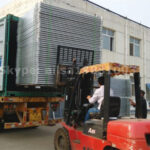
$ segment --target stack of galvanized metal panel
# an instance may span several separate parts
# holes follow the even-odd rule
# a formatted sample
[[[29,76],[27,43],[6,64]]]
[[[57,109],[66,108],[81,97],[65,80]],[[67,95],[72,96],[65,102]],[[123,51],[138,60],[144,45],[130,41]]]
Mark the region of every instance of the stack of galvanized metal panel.
[[[131,96],[131,84],[130,80],[126,79],[124,79],[112,78],[111,81],[111,88],[112,88],[114,92],[114,96],[120,97],[121,101],[120,110],[120,116],[129,116],[130,114],[130,106],[129,99]]]
[[[43,86],[53,85],[55,82],[55,74],[57,54],[57,46],[59,45],[84,49],[90,50],[94,50],[94,63],[100,63],[100,59],[101,31],[101,22],[100,18],[67,10],[42,3],[38,4],[19,21],[18,30],[18,35],[17,40],[18,38],[17,61],[17,67],[21,69],[18,74],[16,79],[16,83],[22,85],[45,85]]]
[[[3,62],[7,61],[5,59],[5,47],[6,33],[5,34],[7,25],[6,22],[7,24],[7,18],[2,18],[4,19],[0,19],[0,50],[1,48],[0,53],[0,71],[1,69],[0,74],[0,91],[3,91],[4,75],[4,69],[5,65],[4,67],[5,63]]]

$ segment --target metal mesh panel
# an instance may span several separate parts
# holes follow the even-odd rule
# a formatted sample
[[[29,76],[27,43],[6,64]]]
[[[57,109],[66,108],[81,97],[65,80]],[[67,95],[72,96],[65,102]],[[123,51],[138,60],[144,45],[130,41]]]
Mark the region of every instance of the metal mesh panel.
[[[130,106],[129,99],[131,96],[131,85],[130,80],[125,79],[121,79],[113,78],[111,80],[111,88],[113,89],[114,93],[114,95],[120,97],[121,99],[120,114],[120,116],[129,116],[130,114]]]

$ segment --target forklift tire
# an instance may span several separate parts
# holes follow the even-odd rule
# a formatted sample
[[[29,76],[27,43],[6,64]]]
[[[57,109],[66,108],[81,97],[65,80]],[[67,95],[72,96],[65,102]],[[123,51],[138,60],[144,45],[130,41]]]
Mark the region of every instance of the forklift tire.
[[[54,142],[55,150],[71,150],[70,146],[70,142],[67,130],[64,128],[59,128],[56,132],[54,138]]]
[[[105,150],[119,150],[119,149],[108,146],[103,149]]]

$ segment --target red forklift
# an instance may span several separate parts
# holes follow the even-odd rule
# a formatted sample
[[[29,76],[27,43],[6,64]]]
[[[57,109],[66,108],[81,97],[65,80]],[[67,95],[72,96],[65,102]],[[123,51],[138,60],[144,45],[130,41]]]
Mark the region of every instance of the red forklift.
[[[61,123],[62,127],[57,130],[55,134],[54,141],[55,150],[150,150],[150,120],[146,119],[142,119],[142,112],[140,94],[140,75],[138,66],[127,66],[115,63],[107,63],[105,64],[100,64],[88,66],[84,67],[80,69],[80,73],[76,76],[72,85],[68,85],[66,96],[64,114],[64,122]],[[120,97],[110,97],[110,78],[119,75],[123,75],[127,74],[133,74],[134,78],[135,86],[136,112],[135,118],[122,118],[119,116],[120,108]],[[87,104],[86,96],[92,94],[94,77],[95,73],[101,73],[104,77],[104,98],[103,103],[101,107],[100,113],[91,116],[91,119],[84,123],[84,118],[86,113],[90,106],[90,104]]]

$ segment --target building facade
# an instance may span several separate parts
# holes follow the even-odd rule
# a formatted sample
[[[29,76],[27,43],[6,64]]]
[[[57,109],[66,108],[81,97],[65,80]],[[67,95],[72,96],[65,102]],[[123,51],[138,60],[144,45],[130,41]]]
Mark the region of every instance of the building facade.
[[[32,8],[37,2],[42,2],[67,9],[96,16],[101,17],[103,22],[102,36],[103,38],[101,49],[101,61],[102,63],[107,62],[114,62],[123,64],[128,65],[136,65],[140,66],[141,84],[141,88],[145,90],[147,94],[147,99],[149,99],[150,101],[150,28],[134,21],[113,12],[107,9],[93,3],[87,0],[14,0],[6,6],[1,9],[0,12],[0,17],[2,17],[8,14],[13,14],[17,16],[21,16],[26,12]],[[132,77],[125,77],[131,79],[132,82],[134,77],[130,76]],[[132,94],[134,97],[134,87],[132,90]]]

